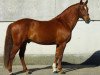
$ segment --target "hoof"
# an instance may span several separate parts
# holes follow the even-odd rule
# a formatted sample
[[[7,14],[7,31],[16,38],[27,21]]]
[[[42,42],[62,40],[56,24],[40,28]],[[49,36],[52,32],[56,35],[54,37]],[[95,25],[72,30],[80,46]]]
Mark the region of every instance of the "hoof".
[[[63,70],[59,71],[60,74],[65,74],[67,73]]]
[[[32,71],[27,70],[25,73],[26,73],[26,75],[32,74]]]
[[[32,74],[32,71],[28,71],[28,74]]]
[[[29,70],[27,69],[23,69],[23,72],[27,72]]]
[[[12,73],[9,75],[17,75],[13,73]]]
[[[28,71],[27,70],[26,75],[29,75]]]
[[[56,74],[54,73],[58,73],[58,71],[54,71],[53,73]]]

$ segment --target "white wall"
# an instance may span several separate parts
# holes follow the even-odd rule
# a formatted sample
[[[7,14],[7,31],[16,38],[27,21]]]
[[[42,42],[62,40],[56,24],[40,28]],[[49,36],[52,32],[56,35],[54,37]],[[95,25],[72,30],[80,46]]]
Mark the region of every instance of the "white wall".
[[[45,20],[50,19],[54,17],[60,13],[68,7],[73,4],[80,2],[80,0],[0,0],[0,21],[13,21],[17,20],[21,18],[32,18],[36,19]],[[100,20],[100,15],[99,17],[100,13],[100,0],[89,0],[89,1],[88,5],[91,18],[91,19],[96,20]],[[82,0],[85,1],[87,0]]]
[[[65,54],[79,54],[84,53],[89,54],[87,53],[91,54],[98,50],[100,50],[100,21],[91,22],[90,24],[87,24],[83,21],[79,21],[76,26],[74,30],[73,31],[72,38],[71,40],[66,47],[65,52]],[[51,44],[51,46],[47,45],[49,46],[44,45],[40,45],[33,43],[31,43],[27,45],[26,55],[27,54],[54,54],[55,52],[55,45],[52,46]],[[0,22],[0,54],[3,54],[4,48],[4,44],[6,32],[7,26],[12,22]]]

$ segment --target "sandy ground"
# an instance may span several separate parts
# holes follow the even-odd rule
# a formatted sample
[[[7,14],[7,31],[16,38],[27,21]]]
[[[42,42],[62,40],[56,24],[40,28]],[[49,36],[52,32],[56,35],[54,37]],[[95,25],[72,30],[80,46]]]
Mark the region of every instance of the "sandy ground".
[[[78,65],[65,65],[67,66],[63,66],[63,69],[65,72],[66,73],[62,75],[99,75],[100,75],[100,66],[95,66],[91,65],[93,66],[90,66],[86,65],[88,66]],[[23,74],[22,70],[22,66],[18,65],[14,66],[13,67],[13,73],[17,75],[61,75],[63,74],[58,73],[56,74],[52,73],[52,69],[50,65],[29,65],[27,66],[31,73],[32,74],[29,74],[24,72]],[[7,70],[5,70],[3,66],[0,66],[0,75],[9,75]]]

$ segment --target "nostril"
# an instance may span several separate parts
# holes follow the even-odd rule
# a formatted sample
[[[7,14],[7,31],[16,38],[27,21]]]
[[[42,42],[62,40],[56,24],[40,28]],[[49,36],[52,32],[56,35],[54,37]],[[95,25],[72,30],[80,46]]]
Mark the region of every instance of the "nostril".
[[[91,21],[90,17],[89,19],[89,23]]]
[[[90,21],[90,18],[89,19]]]

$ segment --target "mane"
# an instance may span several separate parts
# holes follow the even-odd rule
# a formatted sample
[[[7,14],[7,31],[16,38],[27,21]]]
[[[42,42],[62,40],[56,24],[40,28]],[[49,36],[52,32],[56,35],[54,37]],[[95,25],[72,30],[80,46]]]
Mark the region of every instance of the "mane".
[[[74,7],[74,8],[78,6],[80,4],[78,3],[73,5],[72,5],[67,8],[60,14],[53,19],[55,19],[63,17],[65,15],[67,15],[67,12],[68,14],[73,7]]]

